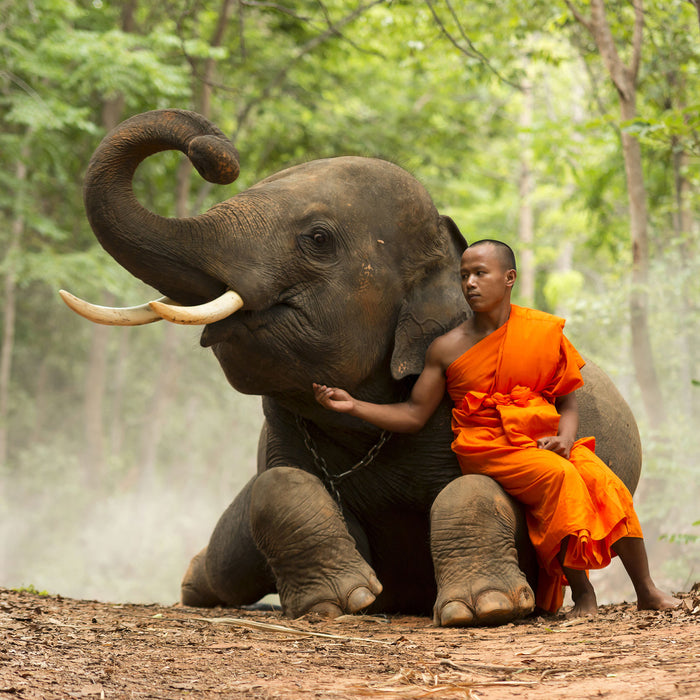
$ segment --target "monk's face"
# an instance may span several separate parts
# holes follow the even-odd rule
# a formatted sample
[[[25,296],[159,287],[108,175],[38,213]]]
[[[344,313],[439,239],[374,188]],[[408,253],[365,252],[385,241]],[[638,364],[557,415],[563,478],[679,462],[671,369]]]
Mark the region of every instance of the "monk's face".
[[[515,270],[508,268],[502,259],[496,246],[486,243],[471,248],[467,248],[462,257],[460,270],[462,291],[470,307],[477,313],[487,313],[510,304],[510,295],[516,276]]]

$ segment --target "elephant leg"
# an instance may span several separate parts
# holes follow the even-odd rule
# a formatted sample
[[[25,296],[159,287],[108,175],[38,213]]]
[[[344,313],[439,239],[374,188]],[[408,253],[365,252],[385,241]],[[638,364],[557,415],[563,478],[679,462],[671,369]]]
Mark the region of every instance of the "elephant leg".
[[[208,546],[193,558],[181,584],[181,602],[186,605],[201,607],[212,607],[218,605],[239,606],[254,603],[267,594],[275,591],[274,578],[265,558],[255,544],[250,531],[250,505],[252,488],[257,477],[253,477],[220,518],[213,532]]]
[[[434,609],[434,623],[440,626],[464,626],[501,624],[529,614],[534,608],[534,595],[525,575],[520,567],[518,548],[530,548],[523,512],[495,481],[483,475],[465,475],[453,481],[440,492],[431,509],[431,547],[438,591]]]
[[[297,617],[308,612],[317,612],[331,616],[356,612],[370,605],[382,589],[374,571],[360,554],[336,504],[317,477],[296,468],[275,467],[259,475],[253,487],[251,503],[251,520],[252,534],[259,549],[265,554],[274,574],[284,613],[290,617]]]
[[[194,607],[214,607],[224,605],[224,602],[213,592],[207,576],[205,564],[206,560],[207,548],[204,548],[196,555],[192,559],[181,582],[181,590],[180,601],[182,605]]]

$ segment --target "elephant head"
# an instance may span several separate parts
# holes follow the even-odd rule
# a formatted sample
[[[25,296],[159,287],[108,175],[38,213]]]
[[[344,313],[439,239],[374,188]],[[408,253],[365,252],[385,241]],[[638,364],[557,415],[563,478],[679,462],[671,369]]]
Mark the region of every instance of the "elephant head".
[[[137,165],[150,154],[169,149],[183,150],[205,179],[223,184],[238,176],[238,157],[232,143],[201,115],[178,110],[148,112],[127,120],[107,135],[93,156],[86,175],[84,195],[89,222],[104,248],[126,269],[180,305],[198,305],[192,310],[157,302],[137,313],[101,310],[64,295],[64,299],[80,313],[97,321],[126,325],[162,317],[178,322],[206,324],[200,344],[212,347],[230,383],[240,392],[278,397],[309,397],[310,379],[347,386],[351,390],[377,383],[379,377],[398,379],[420,372],[426,348],[432,339],[462,319],[468,311],[458,284],[458,262],[466,244],[452,220],[439,215],[427,192],[405,169],[376,158],[344,157],[317,160],[283,170],[197,216],[179,219],[164,218],[146,210],[133,195],[132,178]]]

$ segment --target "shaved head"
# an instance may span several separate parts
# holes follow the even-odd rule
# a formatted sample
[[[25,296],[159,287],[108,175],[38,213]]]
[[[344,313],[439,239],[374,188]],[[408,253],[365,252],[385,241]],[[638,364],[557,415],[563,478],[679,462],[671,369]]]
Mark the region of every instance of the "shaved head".
[[[468,249],[472,249],[478,246],[489,245],[493,246],[498,256],[504,271],[511,270],[509,269],[517,270],[515,255],[510,246],[500,241],[493,239],[483,239],[478,241],[477,241],[468,246]]]

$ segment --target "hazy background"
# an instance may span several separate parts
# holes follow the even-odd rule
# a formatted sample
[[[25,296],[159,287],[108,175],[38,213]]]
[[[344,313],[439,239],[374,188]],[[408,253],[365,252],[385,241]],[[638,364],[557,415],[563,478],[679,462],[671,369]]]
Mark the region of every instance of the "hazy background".
[[[199,348],[197,330],[163,324],[127,329],[96,327],[64,308],[55,291],[62,286],[97,303],[131,305],[159,295],[132,279],[101,251],[85,219],[80,193],[85,167],[104,133],[124,118],[153,108],[180,107],[205,113],[236,141],[243,172],[234,186],[215,189],[203,184],[178,154],[159,154],[138,170],[136,192],[147,207],[169,216],[197,212],[292,163],[345,153],[378,156],[402,164],[426,184],[441,212],[454,218],[469,241],[492,236],[509,242],[519,253],[520,277],[515,301],[567,316],[567,336],[610,374],[634,410],[646,450],[643,479],[635,496],[657,582],[669,590],[687,590],[700,576],[698,452],[700,448],[698,194],[698,16],[689,2],[644,3],[644,28],[635,35],[634,2],[607,2],[607,27],[619,51],[602,57],[586,16],[590,3],[503,2],[493,6],[466,2],[299,0],[268,5],[220,0],[164,0],[156,5],[135,0],[38,0],[24,4],[0,0],[0,319],[0,585],[109,601],[176,602],[187,562],[206,542],[220,514],[253,472],[261,402],[231,391],[210,352]],[[638,78],[627,87],[637,103],[633,118],[625,113],[607,67],[613,60],[634,68],[633,37],[638,35]],[[602,602],[634,598],[619,564],[594,577]],[[641,177],[644,206],[632,227],[625,166]],[[640,383],[640,336],[650,344]],[[629,311],[638,301],[644,312],[643,324]]]
[[[221,392],[206,409],[194,405],[178,422],[178,427],[164,440],[160,454],[168,456],[167,464],[150,475],[131,473],[128,465],[121,466],[116,458],[107,465],[99,480],[85,471],[77,454],[59,454],[51,447],[32,445],[22,455],[21,472],[3,479],[0,528],[0,587],[30,586],[71,597],[116,601],[175,603],[179,598],[179,583],[191,557],[206,545],[219,516],[255,471],[255,455],[262,414],[259,398],[239,395],[229,389],[212,355],[196,347],[191,329],[178,328],[180,339],[204,373],[195,379],[188,377],[188,369],[171,380],[185,384],[205,381],[210,391]],[[143,407],[133,415],[134,434],[148,435],[151,418],[147,409],[153,387],[146,383],[143,388]],[[60,420],[80,425],[84,420],[80,405],[66,407]],[[188,447],[196,439],[203,447],[191,455]],[[151,357],[139,361],[155,365]],[[65,313],[54,303],[55,313]],[[177,459],[182,449],[188,453]],[[180,414],[181,406],[171,407]],[[186,435],[192,429],[197,437]]]

